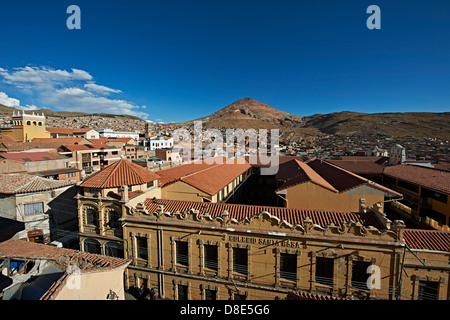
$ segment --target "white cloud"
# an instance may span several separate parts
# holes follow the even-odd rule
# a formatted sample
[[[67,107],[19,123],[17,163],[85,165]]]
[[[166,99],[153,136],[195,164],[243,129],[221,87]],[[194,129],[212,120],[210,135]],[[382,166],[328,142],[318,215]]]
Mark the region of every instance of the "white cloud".
[[[56,70],[51,68],[45,67],[40,68],[38,67],[31,67],[27,66],[22,68],[15,68],[13,72],[8,72],[7,70],[3,69],[0,70],[0,74],[5,78],[8,83],[13,84],[27,83],[30,84],[39,84],[57,82],[61,82],[73,80],[91,80],[93,77],[87,72],[82,70],[74,69],[70,72],[65,70]]]
[[[114,99],[98,96],[88,91],[77,88],[64,88],[56,91],[51,97],[49,97],[47,102],[53,105],[57,105],[68,111],[78,111],[90,113],[101,113],[124,114],[132,115],[144,118],[146,118],[148,114],[138,111],[139,107],[125,100]]]
[[[4,78],[3,82],[20,89],[25,94],[29,96],[33,96],[33,101],[37,101],[41,104],[51,107],[56,110],[73,111],[78,111],[92,113],[126,114],[140,117],[145,119],[149,116],[141,111],[147,106],[138,106],[131,102],[124,100],[105,97],[113,93],[119,94],[123,91],[103,86],[95,83],[94,78],[86,71],[72,68],[71,70],[54,69],[49,67],[35,67],[27,66],[25,67],[15,68],[9,71],[0,67],[0,78]],[[20,106],[20,101],[16,99],[10,98],[5,94],[5,96],[0,96],[0,104],[3,98],[7,103]],[[35,105],[27,105],[25,110],[34,110]]]
[[[40,109],[37,106],[33,105],[27,105],[24,107],[25,106],[20,106],[16,108],[27,111],[28,110],[35,110]]]
[[[96,83],[86,83],[88,84],[84,84],[84,87],[89,90],[92,91],[96,92],[100,94],[121,93],[123,91],[114,89],[105,86],[94,84]]]
[[[6,93],[2,92],[0,92],[0,104],[9,107],[19,107],[20,105],[20,100],[13,98],[9,97]]]

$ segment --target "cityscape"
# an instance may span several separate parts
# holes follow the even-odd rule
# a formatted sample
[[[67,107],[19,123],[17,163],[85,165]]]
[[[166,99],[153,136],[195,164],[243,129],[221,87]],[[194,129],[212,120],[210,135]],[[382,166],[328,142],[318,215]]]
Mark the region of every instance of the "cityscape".
[[[29,60],[26,66],[8,53],[0,54],[0,282],[0,300],[119,300],[138,301],[146,306],[168,306],[166,301],[191,302],[171,311],[183,316],[244,315],[275,316],[270,302],[284,302],[294,309],[306,302],[343,304],[347,301],[450,301],[450,132],[448,40],[437,56],[434,51],[448,34],[448,28],[436,33],[435,40],[423,35],[416,39],[430,45],[425,49],[409,51],[391,41],[404,29],[389,22],[398,4],[363,5],[361,30],[343,38],[346,42],[355,36],[354,55],[345,48],[336,48],[336,65],[322,50],[325,44],[307,35],[332,34],[326,39],[336,42],[334,34],[303,12],[304,23],[312,27],[306,35],[293,28],[291,32],[317,48],[301,56],[324,66],[309,70],[274,62],[268,57],[279,56],[293,63],[293,55],[269,48],[250,52],[243,44],[255,44],[262,39],[287,51],[299,49],[298,44],[285,43],[287,26],[294,27],[294,21],[282,18],[299,5],[285,2],[285,9],[265,0],[258,8],[245,2],[240,13],[220,5],[194,1],[191,8],[184,3],[127,5],[121,0],[107,14],[132,13],[140,27],[135,36],[116,35],[131,51],[107,54],[112,38],[105,33],[103,50],[96,42],[104,17],[94,27],[93,18],[100,5],[81,2],[75,6],[44,4],[45,8],[63,9],[63,29],[50,34],[57,40],[67,35],[82,48],[97,48],[90,54],[78,52],[82,57],[66,56],[79,64],[62,63],[64,48],[40,35],[48,45],[62,51],[52,63],[50,53],[38,46],[34,55],[22,53],[21,61]],[[164,36],[175,36],[159,15],[165,13],[171,21],[185,22],[184,9],[197,18],[202,13],[211,14],[180,28],[179,53],[159,35],[152,35],[162,52],[151,51],[151,45],[133,43],[150,28],[164,27]],[[383,42],[393,55],[378,52],[380,67],[373,76],[386,81],[373,96],[367,96],[374,81],[364,86],[359,79],[367,75],[358,65],[367,63],[365,36]],[[423,57],[427,70],[417,69],[414,75],[396,63],[403,53],[411,62]],[[439,11],[440,19],[433,20],[423,34],[450,19],[448,12]],[[230,82],[235,65],[255,75],[243,74],[236,84]],[[273,18],[273,27],[255,27],[259,15]],[[134,74],[135,63],[141,63],[156,76]],[[19,38],[28,39],[9,16],[8,27]],[[360,10],[352,1],[343,8],[331,6],[343,14]],[[212,35],[205,23],[218,33],[209,47],[197,42]],[[138,47],[161,60],[156,64],[134,50]],[[220,46],[222,40],[242,51],[239,56]],[[321,19],[318,6],[304,3],[303,11],[309,10]],[[339,31],[350,29],[357,19],[350,15]],[[152,23],[135,11],[154,10]],[[437,8],[431,4],[420,13],[428,18]],[[108,63],[117,67],[118,75],[101,68]],[[55,19],[51,18],[38,29],[54,28]],[[3,10],[14,13],[18,5],[8,3]],[[228,14],[237,20],[231,27],[224,17]],[[387,7],[386,22],[377,20]],[[234,301],[225,305],[209,304],[213,301]],[[413,35],[406,37],[404,45],[410,45]],[[130,56],[120,65],[122,54]],[[196,30],[199,38],[186,33]],[[424,90],[414,87],[416,80]]]

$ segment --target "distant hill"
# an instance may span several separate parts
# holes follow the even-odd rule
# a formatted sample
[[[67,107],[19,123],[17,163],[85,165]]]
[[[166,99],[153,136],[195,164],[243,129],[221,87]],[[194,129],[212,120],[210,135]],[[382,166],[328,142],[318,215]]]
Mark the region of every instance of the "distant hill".
[[[433,138],[450,139],[450,112],[441,113],[419,112],[391,113],[378,113],[372,114],[352,112],[341,112],[326,114],[317,114],[303,118],[305,128],[314,128],[324,133],[328,134],[349,136],[355,134],[368,136],[377,133],[391,137],[404,137],[409,136],[417,138]]]
[[[59,111],[55,111],[43,108],[43,109],[24,111],[27,113],[31,113],[33,112],[41,114],[42,112],[47,117],[73,117],[92,116],[105,117],[124,118],[128,119],[143,120],[138,117],[129,115],[119,115],[104,113],[93,113],[93,114],[81,112]],[[11,116],[13,112],[23,111],[12,107],[8,107],[0,104],[0,116]]]
[[[250,98],[245,98],[235,102],[208,116],[190,121],[188,123],[198,120],[202,121],[204,127],[223,127],[249,129],[249,128],[258,129],[284,129],[291,128],[303,125],[303,121],[301,116],[293,115],[276,109],[263,103]]]
[[[327,114],[317,114],[310,116],[303,116],[293,115],[276,109],[263,103],[250,98],[243,98],[208,116],[177,125],[190,125],[197,120],[203,121],[203,127],[223,127],[249,129],[269,129],[278,128],[282,133],[282,137],[289,140],[297,140],[309,137],[329,135],[336,135],[349,136],[355,134],[367,136],[378,134],[390,137],[405,137],[450,139],[450,112],[444,113],[415,112],[395,113],[379,113],[371,114],[345,111]]]

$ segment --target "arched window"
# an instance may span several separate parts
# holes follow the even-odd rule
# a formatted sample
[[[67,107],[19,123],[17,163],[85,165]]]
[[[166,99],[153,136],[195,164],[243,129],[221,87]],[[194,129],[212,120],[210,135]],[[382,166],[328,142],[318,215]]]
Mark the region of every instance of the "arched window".
[[[98,214],[96,209],[92,208],[87,208],[86,211],[86,221],[88,225],[92,225],[98,227]]]
[[[84,243],[84,251],[87,252],[97,254],[101,254],[101,246],[99,242],[97,240],[93,239],[86,239]]]
[[[37,124],[37,122],[35,121],[33,121],[33,126],[36,126]]]
[[[29,120],[25,123],[30,126],[31,126],[31,121]]]
[[[40,120],[38,123],[38,126],[42,126],[43,124]]]

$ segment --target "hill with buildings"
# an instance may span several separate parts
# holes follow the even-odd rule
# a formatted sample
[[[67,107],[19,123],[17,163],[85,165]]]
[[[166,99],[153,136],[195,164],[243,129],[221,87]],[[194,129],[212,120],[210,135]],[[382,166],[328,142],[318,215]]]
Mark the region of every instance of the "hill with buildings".
[[[344,111],[326,114],[317,114],[309,116],[301,116],[291,114],[250,98],[245,98],[236,101],[207,116],[186,122],[165,124],[157,123],[148,123],[150,132],[154,134],[164,133],[169,134],[175,129],[181,127],[192,128],[195,121],[201,121],[204,128],[280,129],[280,138],[286,141],[299,141],[303,139],[315,139],[330,135],[341,136],[370,136],[375,134],[393,138],[406,137],[450,140],[450,112],[441,113],[423,112],[381,113],[364,113]],[[117,130],[145,132],[146,121],[134,116],[126,115],[116,115],[105,113],[98,114],[64,111],[56,111],[45,109],[39,109],[32,112],[43,113],[47,116],[47,126],[79,128],[88,127],[103,127],[108,124],[113,125]],[[0,116],[6,118],[19,110],[17,109],[0,105]]]
[[[434,138],[450,140],[450,112],[442,113],[420,112],[390,113],[378,113],[370,114],[344,111],[335,113],[325,114],[317,114],[303,118],[305,128],[314,128],[323,133],[344,136],[349,136],[356,134],[363,136],[373,135],[375,133],[393,138],[410,136],[416,138]]]

